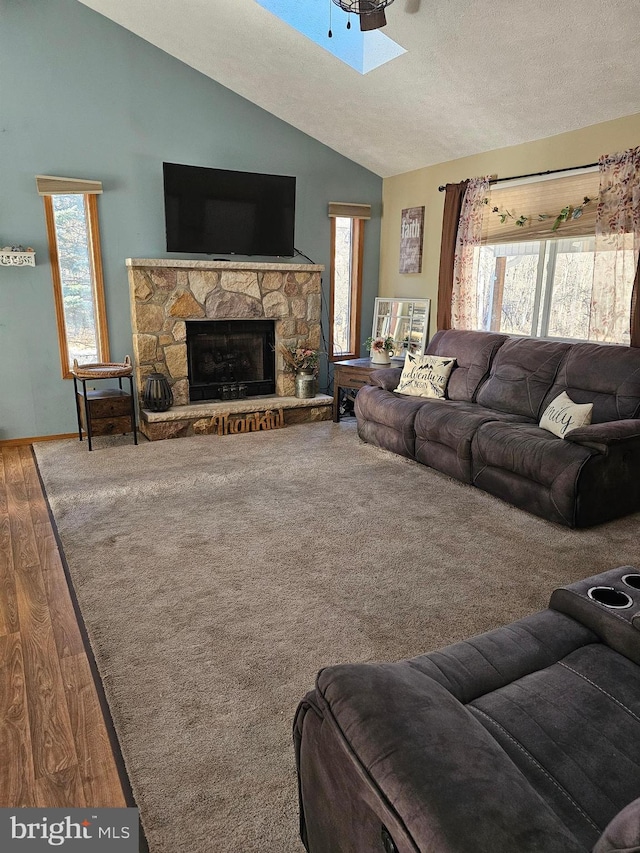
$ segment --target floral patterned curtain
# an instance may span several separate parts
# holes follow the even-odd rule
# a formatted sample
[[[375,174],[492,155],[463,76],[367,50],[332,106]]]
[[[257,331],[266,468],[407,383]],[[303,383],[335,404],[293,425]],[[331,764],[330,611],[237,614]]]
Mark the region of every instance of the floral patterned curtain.
[[[620,153],[602,156],[599,161],[600,179],[599,199],[597,212],[594,267],[589,339],[593,341],[630,343],[630,316],[634,283],[637,274],[640,251],[640,146]]]
[[[451,327],[455,329],[478,329],[484,327],[482,301],[479,297],[477,284],[478,280],[478,254],[474,249],[481,244],[483,212],[487,209],[486,202],[489,192],[489,177],[473,178],[468,183],[462,206],[457,235],[453,275],[453,289],[451,303]]]

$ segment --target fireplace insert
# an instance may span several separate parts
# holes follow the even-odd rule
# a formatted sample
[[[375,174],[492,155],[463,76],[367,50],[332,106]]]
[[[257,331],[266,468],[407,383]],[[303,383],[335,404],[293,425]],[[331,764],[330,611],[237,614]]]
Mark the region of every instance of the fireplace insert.
[[[213,399],[234,399],[242,397],[275,394],[274,320],[204,320],[186,322],[190,398],[192,402]]]

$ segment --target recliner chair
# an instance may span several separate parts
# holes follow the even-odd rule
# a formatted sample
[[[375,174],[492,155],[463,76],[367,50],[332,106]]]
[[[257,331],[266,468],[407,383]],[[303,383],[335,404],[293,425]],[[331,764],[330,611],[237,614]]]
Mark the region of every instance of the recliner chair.
[[[300,832],[308,853],[417,853],[602,853],[640,849],[640,802],[627,806],[640,796],[640,570],[621,567],[553,591],[548,609],[492,631],[432,653],[395,663],[337,665],[320,671],[315,688],[300,704],[294,726],[300,801]]]

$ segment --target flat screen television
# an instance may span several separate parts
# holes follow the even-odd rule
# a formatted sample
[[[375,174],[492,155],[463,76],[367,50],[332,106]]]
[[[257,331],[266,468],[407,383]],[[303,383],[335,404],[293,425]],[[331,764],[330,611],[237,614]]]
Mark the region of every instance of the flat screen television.
[[[295,193],[296,178],[289,176],[242,172],[202,167],[163,163],[167,251],[212,254],[230,254],[280,256],[294,256]]]

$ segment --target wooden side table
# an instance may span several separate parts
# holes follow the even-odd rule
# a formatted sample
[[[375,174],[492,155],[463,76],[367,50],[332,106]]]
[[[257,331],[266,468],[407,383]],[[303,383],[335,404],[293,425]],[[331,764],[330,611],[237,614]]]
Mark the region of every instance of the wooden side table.
[[[333,362],[334,374],[333,421],[338,423],[340,419],[339,406],[340,388],[358,389],[367,384],[371,373],[377,370],[384,369],[384,365],[373,364],[369,358],[360,358]]]
[[[138,445],[133,379],[130,362],[120,364],[101,364],[78,366],[76,361],[71,372],[73,376],[79,439],[83,441],[83,430],[86,432],[89,452],[92,450],[92,439],[94,435],[108,435],[133,431],[134,444]],[[86,382],[117,378],[119,387],[101,390],[87,389]],[[122,378],[129,379],[129,392],[122,389]]]

